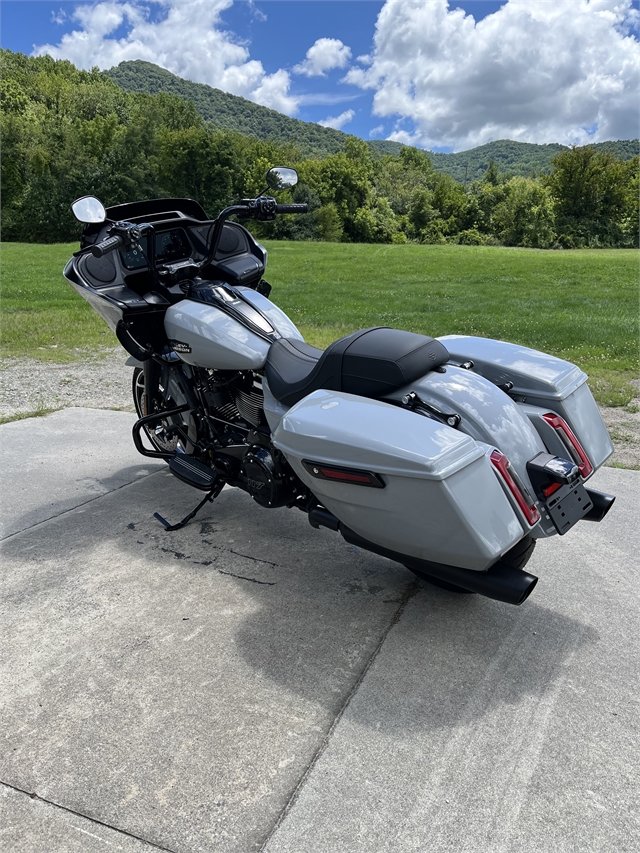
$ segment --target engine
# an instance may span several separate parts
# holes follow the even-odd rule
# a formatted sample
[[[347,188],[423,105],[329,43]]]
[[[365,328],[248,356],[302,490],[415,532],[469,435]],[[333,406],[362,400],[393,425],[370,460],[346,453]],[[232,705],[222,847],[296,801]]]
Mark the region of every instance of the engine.
[[[304,488],[282,455],[268,443],[265,417],[263,407],[263,395],[260,378],[250,371],[200,370],[200,387],[204,394],[210,415],[218,431],[214,453],[216,457],[215,468],[229,482],[246,490],[259,505],[271,508],[291,504],[303,492]]]
[[[204,387],[206,400],[212,414],[228,422],[234,422],[238,417],[251,426],[257,428],[266,424],[263,408],[263,393],[259,378],[254,376],[251,372],[233,372],[209,370],[205,372]]]
[[[294,501],[299,493],[299,482],[286,462],[276,450],[275,456],[265,447],[255,445],[250,448],[243,458],[242,462],[241,473],[245,481],[245,487],[254,500],[262,506],[271,508],[284,506]]]

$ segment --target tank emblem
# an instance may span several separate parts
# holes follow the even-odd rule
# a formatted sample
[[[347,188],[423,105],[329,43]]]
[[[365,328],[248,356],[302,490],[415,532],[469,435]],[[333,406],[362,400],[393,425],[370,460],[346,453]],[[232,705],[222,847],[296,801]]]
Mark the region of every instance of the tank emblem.
[[[169,343],[173,350],[178,353],[192,353],[192,347],[186,343],[175,340],[170,340]]]

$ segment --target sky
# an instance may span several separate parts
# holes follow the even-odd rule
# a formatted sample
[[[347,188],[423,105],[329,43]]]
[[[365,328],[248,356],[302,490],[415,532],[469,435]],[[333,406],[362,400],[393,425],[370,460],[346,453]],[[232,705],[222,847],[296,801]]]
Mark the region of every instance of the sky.
[[[142,59],[159,64],[181,77],[220,88],[300,119],[334,127],[367,139],[390,139],[437,151],[462,151],[500,138],[526,142],[576,144],[638,137],[640,77],[640,0],[349,0],[68,0],[1,0],[0,41],[2,47],[32,55],[49,54],[57,59],[68,59],[80,68],[109,68],[124,60]]]

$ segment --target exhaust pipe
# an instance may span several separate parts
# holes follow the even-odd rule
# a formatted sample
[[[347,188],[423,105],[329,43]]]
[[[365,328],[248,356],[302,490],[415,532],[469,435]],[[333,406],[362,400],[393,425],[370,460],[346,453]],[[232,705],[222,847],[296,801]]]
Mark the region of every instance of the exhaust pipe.
[[[591,489],[585,488],[589,498],[594,506],[583,516],[582,520],[598,522],[602,521],[611,508],[615,500],[615,496]]]
[[[415,558],[405,557],[402,561],[405,566],[416,569],[439,580],[447,581],[470,591],[498,601],[515,605],[520,605],[527,599],[538,582],[538,578],[522,570],[516,569],[498,561],[485,571],[476,571],[429,562]]]
[[[339,531],[345,540],[353,545],[388,558],[437,579],[451,583],[470,591],[498,601],[515,605],[520,605],[528,598],[537,583],[538,578],[526,572],[509,566],[499,561],[485,571],[475,571],[432,562],[401,554],[368,541],[346,526],[335,516],[324,508],[316,508],[309,511],[309,522],[315,527],[324,527]]]

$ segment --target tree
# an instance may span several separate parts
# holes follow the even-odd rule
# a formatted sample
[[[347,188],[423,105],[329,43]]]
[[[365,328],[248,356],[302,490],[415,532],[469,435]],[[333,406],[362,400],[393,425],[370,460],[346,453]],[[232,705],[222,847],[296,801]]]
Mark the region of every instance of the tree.
[[[491,159],[488,167],[482,179],[484,182],[493,186],[497,186],[500,181],[500,174],[499,169],[494,159]]]
[[[506,194],[503,200],[494,208],[494,228],[501,240],[507,245],[535,248],[549,248],[555,240],[553,203],[548,190],[532,179],[514,176],[505,186]]]
[[[544,185],[548,187],[554,199],[558,229],[565,245],[619,245],[624,233],[625,212],[628,208],[629,188],[637,169],[637,163],[625,164],[609,152],[599,152],[590,147],[578,148],[574,147],[559,154],[553,161],[554,170],[551,175],[542,177]]]

